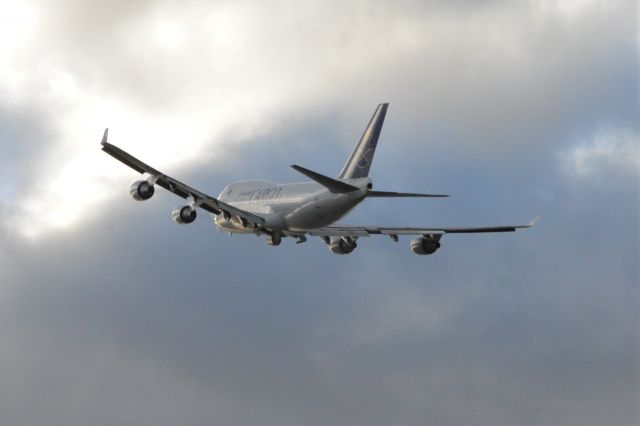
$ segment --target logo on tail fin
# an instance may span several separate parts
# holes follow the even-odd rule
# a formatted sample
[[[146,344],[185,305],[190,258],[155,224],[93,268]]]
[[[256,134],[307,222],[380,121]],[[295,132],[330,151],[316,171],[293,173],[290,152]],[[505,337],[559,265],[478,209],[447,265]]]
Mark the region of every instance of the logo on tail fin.
[[[340,179],[345,179],[367,177],[371,165],[386,113],[388,107],[388,103],[383,103],[378,106],[357,145],[347,161],[338,177]]]
[[[356,168],[360,169],[369,168],[374,154],[374,148],[368,147],[366,151],[362,153],[356,165]]]

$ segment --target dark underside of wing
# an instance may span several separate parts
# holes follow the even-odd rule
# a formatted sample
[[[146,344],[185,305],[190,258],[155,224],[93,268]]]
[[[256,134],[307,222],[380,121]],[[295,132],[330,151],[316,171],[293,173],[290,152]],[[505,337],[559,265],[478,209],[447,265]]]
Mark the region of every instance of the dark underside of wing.
[[[102,142],[102,150],[121,162],[140,173],[146,173],[152,176],[155,184],[175,194],[184,199],[192,196],[197,206],[213,214],[220,214],[222,213],[237,216],[248,221],[253,224],[261,226],[265,223],[264,218],[235,207],[195,189],[169,176],[164,174],[121,149],[111,144],[106,141],[107,131],[105,131],[105,135]]]
[[[435,194],[413,193],[400,192],[384,191],[372,191],[374,190],[368,192],[367,197],[421,197],[436,198],[440,198],[449,197],[449,195],[443,194]]]
[[[416,235],[439,234],[470,233],[488,233],[513,232],[519,229],[524,229],[533,227],[541,215],[537,215],[528,224],[520,225],[495,226],[487,227],[382,227],[368,226],[346,225],[335,225],[317,229],[309,232],[311,235],[322,236],[344,236],[357,237],[373,235]]]

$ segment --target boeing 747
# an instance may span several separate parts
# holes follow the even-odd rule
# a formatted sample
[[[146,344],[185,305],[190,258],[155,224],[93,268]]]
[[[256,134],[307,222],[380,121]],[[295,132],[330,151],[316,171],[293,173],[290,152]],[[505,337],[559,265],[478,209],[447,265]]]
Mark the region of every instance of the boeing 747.
[[[400,235],[417,236],[411,242],[411,250],[418,255],[432,254],[440,248],[440,240],[444,234],[466,233],[510,232],[534,226],[539,215],[527,224],[486,227],[392,227],[341,225],[336,223],[366,198],[377,197],[445,197],[449,195],[380,191],[374,190],[372,180],[368,175],[388,107],[388,102],[378,106],[358,143],[338,176],[333,178],[297,165],[290,166],[311,180],[307,182],[282,184],[263,180],[254,180],[231,183],[215,198],[191,187],[159,171],[108,142],[108,128],[104,133],[101,144],[102,150],[139,173],[144,174],[145,179],[134,182],[130,188],[130,195],[137,201],[149,200],[154,194],[154,187],[159,186],[186,200],[185,204],[175,208],[172,213],[172,220],[179,224],[190,224],[196,219],[198,208],[211,212],[215,226],[230,233],[247,233],[266,236],[268,245],[279,246],[283,237],[290,237],[301,243],[307,241],[307,235],[320,237],[334,254],[349,254],[356,248],[358,238],[373,235],[386,235],[397,242]]]

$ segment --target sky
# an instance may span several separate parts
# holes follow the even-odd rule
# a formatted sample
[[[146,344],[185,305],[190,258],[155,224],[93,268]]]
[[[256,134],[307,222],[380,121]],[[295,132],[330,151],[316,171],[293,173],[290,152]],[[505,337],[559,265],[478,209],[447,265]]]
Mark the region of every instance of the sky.
[[[640,423],[640,146],[638,5],[633,1],[504,1],[199,1],[0,0],[0,423],[8,425],[352,425],[495,424],[634,425]],[[231,181],[256,178],[291,183],[302,178],[288,166],[295,163],[336,176],[379,102],[391,103],[370,174],[378,190],[450,193],[448,200],[365,200],[343,223],[400,226],[473,226],[526,223],[537,213],[544,214],[535,229],[509,234],[444,236],[441,249],[432,256],[414,256],[407,239],[363,238],[354,254],[336,257],[316,237],[299,246],[286,238],[280,247],[268,247],[262,237],[220,234],[205,213],[189,226],[172,224],[169,213],[181,200],[162,190],[144,204],[130,199],[127,187],[140,176],[99,150],[102,131],[109,126],[111,141],[159,169],[215,197]]]

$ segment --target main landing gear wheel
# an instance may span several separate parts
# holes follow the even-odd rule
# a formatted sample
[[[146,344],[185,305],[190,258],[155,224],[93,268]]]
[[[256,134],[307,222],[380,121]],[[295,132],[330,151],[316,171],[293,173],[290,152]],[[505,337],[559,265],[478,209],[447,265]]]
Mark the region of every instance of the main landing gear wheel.
[[[281,234],[277,232],[273,232],[267,239],[267,244],[271,246],[278,246],[281,242],[282,236]]]

